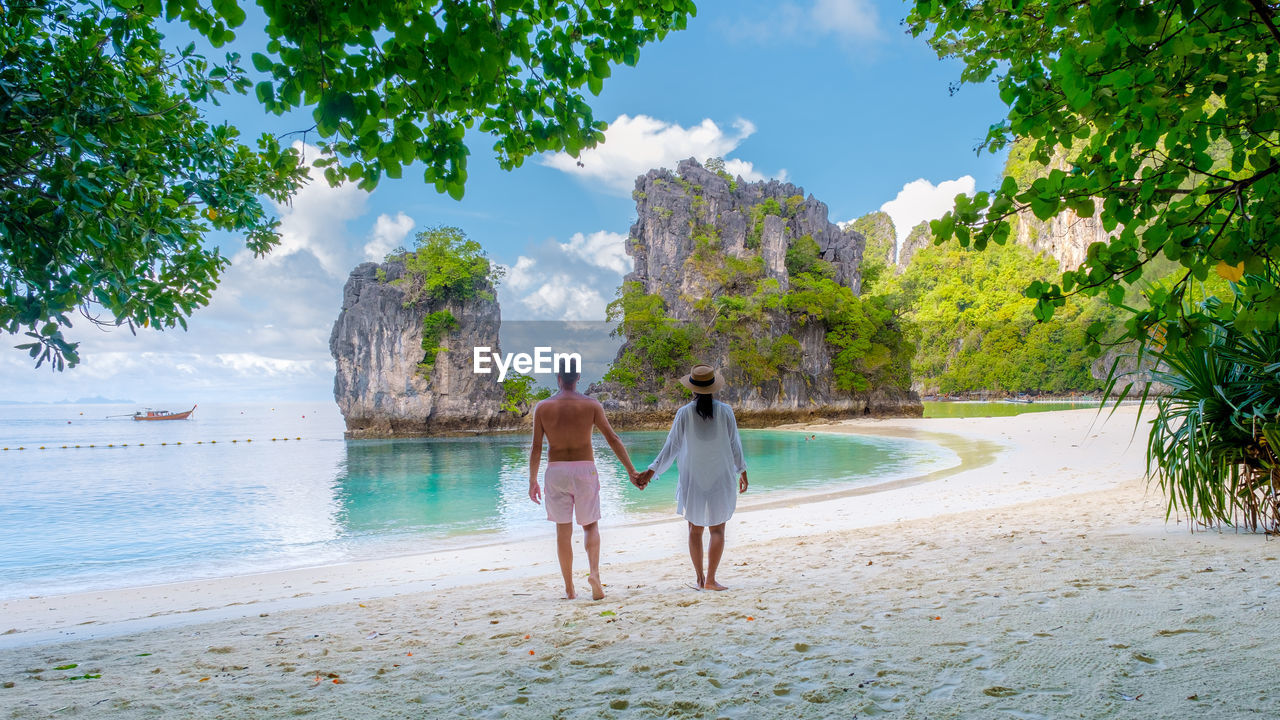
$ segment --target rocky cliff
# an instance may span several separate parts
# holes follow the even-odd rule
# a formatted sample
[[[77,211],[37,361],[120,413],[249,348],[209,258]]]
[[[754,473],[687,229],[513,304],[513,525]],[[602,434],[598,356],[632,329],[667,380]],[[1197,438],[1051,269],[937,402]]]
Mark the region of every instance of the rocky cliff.
[[[380,264],[364,263],[354,268],[345,286],[342,309],[331,334],[330,349],[336,364],[334,396],[345,418],[348,436],[358,438],[426,435],[495,428],[504,422],[501,412],[502,388],[490,375],[475,375],[472,370],[472,347],[489,346],[498,351],[500,311],[489,284],[483,284],[481,296],[467,299],[428,300],[405,307],[405,290],[395,282],[405,274],[405,264],[393,261]],[[433,364],[424,368],[424,318],[440,311],[450,312],[457,326],[442,336]]]
[[[829,221],[827,206],[792,184],[775,181],[749,183],[707,170],[693,159],[680,162],[676,172],[653,170],[637,180],[634,193],[638,215],[625,251],[634,259],[634,270],[624,278],[622,307],[655,308],[663,321],[688,329],[661,338],[628,336],[615,362],[615,368],[641,363],[624,382],[617,373],[589,389],[609,408],[614,422],[628,427],[669,425],[672,411],[689,398],[675,380],[693,360],[722,367],[730,387],[719,396],[733,405],[742,425],[759,425],[824,417],[921,414],[920,400],[905,387],[871,386],[859,391],[840,389],[833,368],[838,350],[827,341],[828,326],[785,308],[789,290],[807,268],[855,295],[859,294],[865,238],[851,228],[842,229]],[[695,337],[691,351],[668,367],[639,352],[656,344],[676,344]],[[807,285],[802,289],[819,305],[825,299]],[[867,340],[877,354],[889,352]]]
[[[916,252],[933,244],[933,236],[927,220],[918,224],[910,230],[907,236],[903,241],[898,251],[897,262],[900,270],[909,265]]]
[[[1107,243],[1120,229],[1108,233],[1102,225],[1097,212],[1090,216],[1083,217],[1069,210],[1054,216],[1046,221],[1041,221],[1028,209],[1018,213],[1014,231],[1015,241],[1036,251],[1050,256],[1058,261],[1060,271],[1074,270],[1085,260],[1089,246],[1095,242]]]
[[[887,266],[891,266],[895,264],[898,251],[895,226],[890,216],[883,211],[874,211],[841,226],[846,229],[851,228],[865,238],[864,261],[875,260]]]

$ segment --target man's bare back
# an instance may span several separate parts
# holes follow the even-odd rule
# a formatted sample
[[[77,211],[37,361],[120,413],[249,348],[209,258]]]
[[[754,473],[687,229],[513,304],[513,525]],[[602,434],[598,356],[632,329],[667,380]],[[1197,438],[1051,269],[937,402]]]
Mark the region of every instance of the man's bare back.
[[[613,432],[606,419],[601,404],[595,399],[574,391],[562,391],[538,404],[534,412],[534,422],[541,427],[549,445],[548,460],[552,462],[594,460],[591,439],[594,426],[599,426],[608,440]]]

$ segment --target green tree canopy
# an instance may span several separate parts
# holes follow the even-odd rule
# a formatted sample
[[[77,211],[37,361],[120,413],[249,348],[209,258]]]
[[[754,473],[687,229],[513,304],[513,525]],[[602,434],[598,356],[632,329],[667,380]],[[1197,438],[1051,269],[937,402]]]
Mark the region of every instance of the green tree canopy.
[[[79,362],[76,347],[61,335],[76,311],[102,324],[161,327],[185,326],[191,311],[206,304],[228,259],[201,244],[206,232],[217,229],[242,233],[250,250],[261,254],[277,243],[276,220],[265,213],[259,197],[285,201],[305,178],[297,154],[265,135],[254,150],[240,142],[235,128],[205,122],[196,104],[251,85],[233,54],[215,66],[188,47],[175,57],[161,48],[162,38],[151,18],[104,3],[61,0],[1,2],[0,45],[5,49],[0,69],[0,328],[12,334],[25,330],[31,341],[22,345],[40,365],[49,360],[56,369]]]
[[[254,53],[253,65],[272,77],[256,86],[257,97],[272,113],[313,106],[317,130],[329,159],[328,179],[360,180],[361,187],[372,188],[383,174],[399,178],[403,166],[418,161],[425,165],[424,180],[460,199],[466,179],[466,131],[474,129],[497,137],[494,149],[503,169],[518,167],[531,154],[563,150],[574,156],[602,140],[605,123],[595,121],[581,89],[598,95],[614,64],[635,65],[641,46],[684,26],[696,10],[692,0],[622,0],[608,3],[555,0],[472,0],[468,2],[392,2],[388,0],[298,3],[286,0],[259,0],[268,17],[266,54]],[[230,36],[218,23],[234,26],[245,18],[237,0],[212,2],[216,16],[212,22],[200,16],[198,0],[169,0],[164,11],[171,17],[176,6],[191,14],[190,24],[216,44]],[[158,16],[161,0],[145,0],[143,4]]]
[[[1127,324],[1127,336],[1145,341],[1154,326],[1169,345],[1208,340],[1209,309],[1186,302],[1193,280],[1205,280],[1211,272],[1242,283],[1248,308],[1234,319],[1241,328],[1276,327],[1280,296],[1274,282],[1278,246],[1277,211],[1280,200],[1280,74],[1277,69],[1276,3],[1259,0],[1105,0],[993,0],[977,3],[954,0],[917,0],[907,22],[914,35],[927,35],[938,53],[963,62],[962,82],[996,82],[1009,116],[991,127],[981,147],[996,153],[1020,137],[1033,141],[1029,159],[1045,165],[1056,152],[1065,153],[1067,170],[1055,170],[1024,187],[1008,176],[997,190],[957,199],[954,211],[931,225],[935,243],[952,239],[979,248],[1008,240],[1012,215],[1027,207],[1042,220],[1066,210],[1092,216],[1096,197],[1105,229],[1119,231],[1106,243],[1095,243],[1081,267],[1063,273],[1060,282],[1033,281],[1025,292],[1037,301],[1036,318],[1047,319],[1073,294],[1106,295],[1115,303],[1124,302],[1125,286],[1140,282],[1148,265],[1161,256],[1180,265],[1180,281],[1151,288]],[[1090,331],[1095,352],[1100,323]]]
[[[482,0],[439,2],[258,2],[268,18],[253,66],[269,78],[254,85],[234,52],[212,62],[190,46],[175,56],[164,49],[159,21],[183,21],[217,48],[232,40],[247,17],[240,0],[0,0],[3,62],[0,66],[0,327],[11,334],[27,330],[32,357],[60,368],[78,363],[76,346],[62,336],[76,310],[104,324],[173,328],[207,303],[227,260],[201,243],[211,228],[244,234],[252,251],[263,254],[278,242],[276,223],[263,209],[260,199],[287,200],[306,178],[297,154],[265,135],[254,148],[241,144],[235,128],[204,121],[200,105],[226,93],[254,93],[270,113],[311,107],[328,182],[356,181],[367,190],[415,161],[423,164],[425,181],[457,198],[466,184],[467,130],[490,134],[500,166],[513,169],[531,154],[563,150],[575,155],[600,141],[605,124],[595,120],[582,91],[598,94],[615,64],[635,64],[641,46],[685,25],[695,10],[692,0],[624,0],[608,3],[555,0]]]

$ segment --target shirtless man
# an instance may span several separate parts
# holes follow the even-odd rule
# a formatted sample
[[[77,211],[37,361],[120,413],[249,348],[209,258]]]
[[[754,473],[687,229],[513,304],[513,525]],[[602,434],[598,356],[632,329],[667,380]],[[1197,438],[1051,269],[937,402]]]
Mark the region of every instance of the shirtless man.
[[[557,553],[565,585],[565,598],[577,598],[572,577],[572,523],[574,516],[582,527],[590,569],[589,579],[593,600],[603,599],[604,591],[599,575],[599,541],[598,521],[600,517],[599,482],[594,462],[591,440],[593,427],[598,427],[616,455],[625,467],[634,485],[638,475],[621,440],[610,426],[600,402],[575,390],[580,373],[563,366],[557,373],[558,393],[536,405],[533,412],[533,440],[529,462],[529,496],[534,503],[544,500],[548,520],[555,522],[557,527]],[[544,434],[549,444],[548,463],[544,479],[545,489],[540,488],[537,480]]]

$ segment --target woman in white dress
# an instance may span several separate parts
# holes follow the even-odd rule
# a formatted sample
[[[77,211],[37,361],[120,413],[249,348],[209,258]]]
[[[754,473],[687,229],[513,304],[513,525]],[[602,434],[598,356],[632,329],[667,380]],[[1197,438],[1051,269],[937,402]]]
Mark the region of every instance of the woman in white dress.
[[[637,479],[643,488],[653,476],[664,473],[674,462],[678,466],[677,510],[689,523],[689,551],[695,570],[698,589],[719,590],[728,589],[715,580],[724,547],[725,525],[735,511],[737,494],[744,493],[748,486],[747,474],[735,418],[730,406],[713,398],[713,394],[725,385],[721,374],[709,365],[697,365],[679,381],[693,392],[696,399],[678,409],[668,437],[658,456]],[[710,538],[705,573],[703,566],[703,529],[709,529]]]

